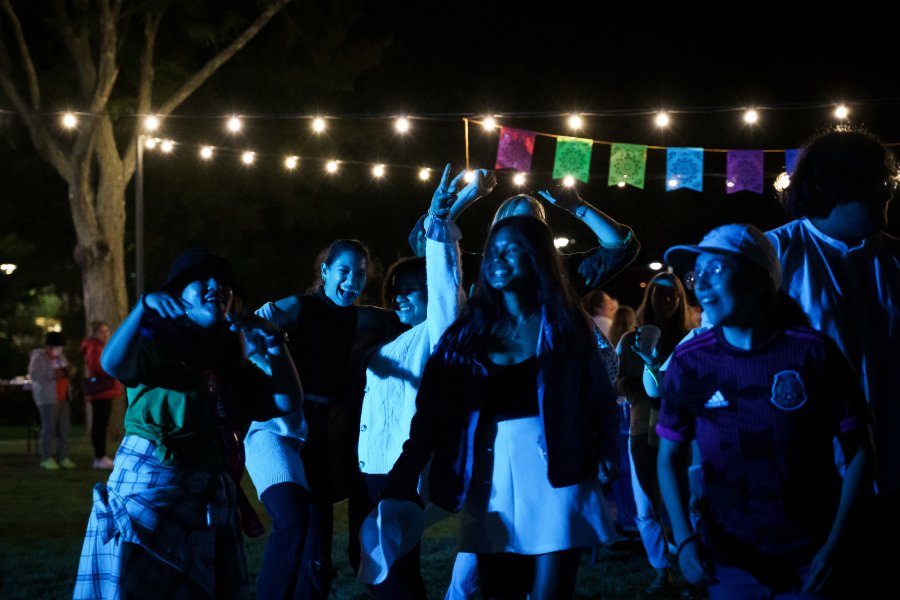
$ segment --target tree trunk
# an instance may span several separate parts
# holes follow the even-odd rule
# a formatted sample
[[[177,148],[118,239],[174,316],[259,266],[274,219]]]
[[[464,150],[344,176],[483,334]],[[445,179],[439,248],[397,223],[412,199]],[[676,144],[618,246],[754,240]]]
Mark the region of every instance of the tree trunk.
[[[73,215],[76,225],[77,245],[74,253],[75,261],[81,268],[86,326],[93,321],[106,321],[113,330],[121,323],[128,311],[124,254],[124,224],[125,188],[121,186],[100,186],[98,190],[97,206],[122,206],[121,215],[98,213],[96,227],[78,227],[79,219]],[[76,183],[70,186],[70,196],[75,195],[80,201],[72,202],[73,214],[84,201],[90,202],[92,194],[90,188]]]

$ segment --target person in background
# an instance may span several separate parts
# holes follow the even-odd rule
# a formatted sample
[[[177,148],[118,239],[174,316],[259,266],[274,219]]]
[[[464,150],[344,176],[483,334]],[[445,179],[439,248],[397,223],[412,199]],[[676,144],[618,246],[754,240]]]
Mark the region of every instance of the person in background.
[[[637,322],[636,312],[632,307],[625,305],[621,305],[617,309],[613,318],[608,335],[608,340],[613,347],[616,347],[624,334],[635,329]]]
[[[70,415],[69,389],[74,370],[64,355],[63,348],[65,340],[62,334],[57,332],[47,332],[44,347],[31,351],[28,372],[32,382],[32,394],[38,410],[41,422],[40,467],[47,470],[72,469],[77,466],[68,456],[69,445]],[[56,447],[54,454],[54,440]]]
[[[659,273],[652,278],[646,287],[643,299],[637,311],[637,329],[622,336],[617,347],[620,361],[620,368],[617,389],[625,397],[630,409],[630,421],[628,445],[631,462],[632,489],[637,512],[635,521],[650,563],[657,573],[655,579],[645,591],[650,596],[671,586],[672,580],[669,565],[667,537],[663,526],[662,503],[656,469],[659,440],[654,429],[658,419],[659,402],[647,394],[642,380],[647,369],[656,369],[667,358],[675,346],[690,329],[686,293],[679,279],[673,273]],[[660,334],[657,342],[650,348],[643,347],[641,340],[645,326],[658,328]]]
[[[711,599],[795,597],[799,598],[847,597],[836,590],[841,577],[849,575],[846,558],[854,553],[852,532],[871,482],[872,453],[868,412],[857,376],[832,339],[806,325],[806,317],[780,288],[781,270],[773,247],[763,233],[751,225],[733,224],[715,228],[696,246],[676,246],[666,251],[665,261],[676,266],[694,261],[694,291],[712,328],[676,346],[664,378],[660,416],[659,482],[676,539],[679,566],[690,583],[706,585]],[[692,528],[687,507],[688,474],[683,465],[692,440],[696,440],[704,483],[698,536]],[[832,441],[837,436],[848,463],[843,479],[835,466]]]
[[[619,301],[603,290],[594,290],[585,296],[582,300],[583,306],[602,333],[609,339],[613,319],[619,307]],[[614,346],[615,342],[611,342]]]
[[[884,544],[869,544],[871,551],[860,557],[860,567],[867,575],[859,577],[859,594],[879,595],[883,589],[896,589],[896,566],[900,561],[900,475],[900,300],[900,239],[886,233],[889,206],[897,186],[898,171],[895,153],[869,132],[844,126],[818,134],[802,147],[788,187],[781,196],[788,213],[797,219],[766,233],[775,249],[783,273],[781,289],[790,295],[809,316],[811,326],[834,339],[860,377],[873,420],[876,461],[876,491],[866,515],[870,518],[864,538],[884,540]]]
[[[94,452],[93,469],[113,469],[113,462],[106,454],[107,432],[113,401],[121,397],[124,390],[122,384],[103,370],[100,359],[103,350],[110,337],[110,329],[108,323],[101,321],[93,321],[90,326],[91,336],[84,338],[80,346],[80,351],[84,358],[85,368],[83,387],[85,401],[91,404],[91,440]]]

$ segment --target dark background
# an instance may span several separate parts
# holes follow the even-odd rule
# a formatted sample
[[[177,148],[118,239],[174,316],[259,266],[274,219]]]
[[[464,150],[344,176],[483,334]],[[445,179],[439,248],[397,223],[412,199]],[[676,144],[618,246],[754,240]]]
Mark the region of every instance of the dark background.
[[[577,136],[612,142],[728,149],[794,149],[818,129],[834,124],[833,107],[841,101],[851,107],[850,124],[866,126],[888,143],[900,142],[900,92],[893,59],[895,33],[887,16],[857,12],[785,14],[783,7],[725,5],[719,10],[652,9],[649,4],[605,5],[462,2],[452,3],[294,2],[164,124],[163,134],[180,143],[171,156],[148,152],[145,167],[147,286],[151,289],[164,279],[169,262],[186,247],[205,244],[232,258],[251,295],[251,305],[305,289],[313,279],[313,261],[321,248],[337,237],[358,237],[370,245],[375,259],[365,301],[377,302],[380,272],[394,259],[409,253],[405,235],[427,205],[437,179],[423,185],[416,176],[420,165],[439,171],[447,160],[462,168],[465,161],[462,115],[497,114],[502,125],[566,135],[565,112],[596,113]],[[590,183],[577,185],[581,196],[635,230],[644,248],[633,265],[607,288],[624,302],[637,305],[652,262],[671,244],[697,241],[710,227],[729,222],[751,222],[766,230],[787,221],[770,183],[784,168],[784,153],[766,153],[765,193],[724,194],[725,153],[705,152],[704,191],[665,192],[665,151],[649,149],[645,190],[606,186],[609,146],[594,145]],[[26,293],[50,284],[67,302],[67,324],[80,330],[80,275],[72,259],[74,238],[63,181],[35,153],[25,130],[13,114],[0,114],[0,250],[18,264],[15,289],[5,283],[4,294]],[[501,174],[498,189],[460,218],[464,249],[479,250],[495,207],[514,191],[510,175]],[[200,55],[181,49],[174,35],[159,45],[160,81],[176,76]],[[550,187],[555,140],[538,137],[528,188]],[[474,125],[470,133],[471,167],[491,167],[495,162],[497,137]],[[592,246],[590,232],[570,215],[549,207],[550,224],[558,234],[576,239],[575,250]],[[396,136],[388,115],[418,115],[408,136]],[[348,115],[331,121],[325,135],[311,134],[308,115]],[[236,136],[224,132],[225,115],[255,115]],[[223,147],[209,164],[201,162],[195,152],[202,142]],[[672,126],[657,130],[651,115],[661,107],[672,111]],[[245,147],[258,151],[257,165],[241,167],[236,153]],[[739,108],[759,107],[760,124],[745,126]],[[335,157],[345,161],[338,176],[325,175],[323,159]],[[133,264],[132,186],[129,190],[128,264]],[[377,161],[388,164],[388,177],[374,182],[368,169]],[[297,172],[287,173],[281,163],[284,153],[302,157]],[[900,232],[893,208],[891,233]]]

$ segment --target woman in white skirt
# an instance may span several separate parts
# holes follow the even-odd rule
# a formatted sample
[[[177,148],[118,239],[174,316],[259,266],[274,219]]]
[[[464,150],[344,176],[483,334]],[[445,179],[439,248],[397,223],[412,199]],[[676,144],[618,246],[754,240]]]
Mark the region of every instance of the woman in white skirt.
[[[546,223],[529,216],[515,216],[496,222],[488,236],[478,284],[461,317],[447,331],[425,368],[409,439],[388,478],[383,498],[417,499],[417,478],[430,457],[429,501],[447,510],[462,511],[459,550],[476,554],[484,598],[573,598],[581,549],[613,539],[616,533],[606,515],[601,486],[616,463],[616,402],[591,323],[565,281],[559,256]]]

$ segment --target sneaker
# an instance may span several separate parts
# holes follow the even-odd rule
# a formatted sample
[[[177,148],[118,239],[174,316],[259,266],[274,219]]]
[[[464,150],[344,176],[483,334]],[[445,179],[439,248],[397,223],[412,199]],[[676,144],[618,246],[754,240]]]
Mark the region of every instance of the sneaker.
[[[76,468],[76,464],[73,462],[67,457],[59,461],[59,466],[63,468],[64,469],[72,469]]]
[[[48,458],[40,463],[40,468],[47,470],[59,470],[60,466],[54,458]]]
[[[92,466],[93,469],[103,469],[110,470],[114,467],[113,462],[107,455],[102,457],[94,460]]]

